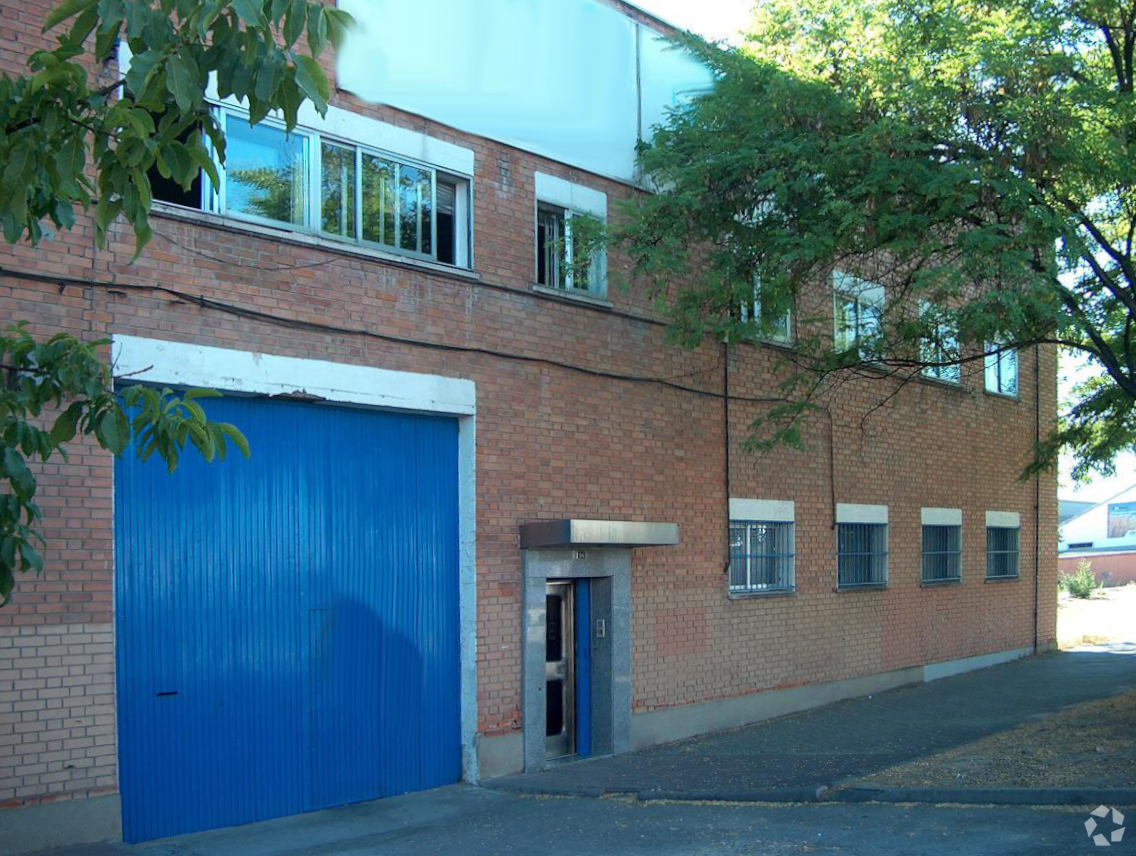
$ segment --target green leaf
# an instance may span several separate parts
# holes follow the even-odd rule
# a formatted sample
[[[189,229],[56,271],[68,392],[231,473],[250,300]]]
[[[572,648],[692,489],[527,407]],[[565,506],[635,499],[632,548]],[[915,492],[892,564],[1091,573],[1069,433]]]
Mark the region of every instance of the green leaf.
[[[180,54],[173,54],[167,62],[167,88],[174,97],[178,107],[183,111],[187,112],[194,108],[201,96],[198,86],[198,82],[186,59]]]
[[[42,573],[43,567],[43,560],[41,556],[30,543],[25,541],[19,545],[19,549],[22,566],[23,571],[33,570],[37,574]]]
[[[97,5],[98,0],[64,0],[46,19],[41,32],[47,32],[64,21],[83,12],[87,9]]]
[[[326,7],[321,3],[311,3],[308,7],[308,44],[314,58],[320,55],[327,43],[328,32],[326,14]]]
[[[115,406],[105,412],[100,419],[96,431],[96,436],[102,446],[117,456],[125,450],[130,441],[130,428],[128,420],[124,412],[119,407]]]
[[[77,402],[59,415],[51,430],[50,435],[52,442],[56,445],[61,445],[72,440],[76,433],[78,419],[82,411],[82,404]]]
[[[248,441],[240,430],[233,425],[228,423],[217,423],[220,429],[237,447],[246,459],[250,457],[250,447]]]
[[[286,46],[290,48],[296,43],[303,31],[307,17],[305,0],[292,0],[285,17],[283,33]]]
[[[248,25],[257,26],[266,26],[267,22],[264,17],[264,4],[258,0],[233,0],[233,7],[240,19]]]
[[[330,95],[330,84],[322,68],[316,60],[309,56],[292,52],[292,58],[296,68],[296,81],[305,95],[310,99],[321,115],[325,113]]]

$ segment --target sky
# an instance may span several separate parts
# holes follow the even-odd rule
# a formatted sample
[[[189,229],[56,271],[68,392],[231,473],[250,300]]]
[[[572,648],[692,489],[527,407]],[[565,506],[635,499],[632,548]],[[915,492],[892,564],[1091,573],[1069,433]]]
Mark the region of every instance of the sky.
[[[733,40],[739,30],[748,23],[752,0],[630,0],[637,6],[668,21],[712,40]]]

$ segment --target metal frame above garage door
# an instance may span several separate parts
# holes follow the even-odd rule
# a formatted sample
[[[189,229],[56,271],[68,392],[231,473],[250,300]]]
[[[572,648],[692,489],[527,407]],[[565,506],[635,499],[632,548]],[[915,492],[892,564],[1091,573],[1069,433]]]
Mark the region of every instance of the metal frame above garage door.
[[[458,423],[459,581],[462,768],[465,781],[478,781],[475,735],[477,726],[476,639],[475,472],[476,388],[470,380],[363,366],[119,335],[112,339],[113,376],[136,382],[192,387],[203,387],[234,393],[301,396],[308,399],[410,413],[456,416]]]

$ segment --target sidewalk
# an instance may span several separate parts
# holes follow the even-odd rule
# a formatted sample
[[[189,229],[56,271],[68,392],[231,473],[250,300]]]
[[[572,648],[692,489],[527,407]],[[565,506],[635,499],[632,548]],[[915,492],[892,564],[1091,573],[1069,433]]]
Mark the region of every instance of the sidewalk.
[[[1136,688],[1136,646],[1120,644],[1049,654],[915,686],[903,688],[725,732],[623,755],[559,765],[541,773],[516,775],[483,783],[486,787],[520,793],[597,796],[607,793],[629,793],[644,799],[768,801],[813,801],[830,789],[906,761],[944,751],[1077,704]],[[855,800],[858,794],[842,791],[828,796]],[[1071,801],[1056,792],[1042,802]],[[925,800],[936,801],[937,794],[922,794]],[[875,792],[872,797],[885,800],[887,795]]]

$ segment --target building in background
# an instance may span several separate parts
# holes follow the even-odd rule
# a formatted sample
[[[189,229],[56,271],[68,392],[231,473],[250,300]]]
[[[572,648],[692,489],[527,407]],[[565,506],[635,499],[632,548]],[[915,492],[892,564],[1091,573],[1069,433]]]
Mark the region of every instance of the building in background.
[[[1060,523],[1059,568],[1062,573],[1073,573],[1082,561],[1089,561],[1096,578],[1104,585],[1122,585],[1136,581],[1136,484],[1101,502],[1094,504]]]
[[[112,339],[107,355],[120,382],[217,388],[210,415],[239,425],[252,443],[252,458],[208,466],[186,454],[176,474],[83,444],[39,472],[48,564],[40,579],[24,578],[0,616],[0,829],[38,834],[40,846],[123,836],[132,842],[544,767],[549,760],[625,751],[1029,655],[1055,640],[1057,500],[1052,476],[1016,477],[1056,412],[1055,354],[1046,348],[1003,354],[988,365],[883,389],[880,380],[848,378],[808,428],[804,447],[754,455],[743,448],[750,426],[777,394],[780,365],[797,336],[820,331],[853,344],[887,286],[834,271],[761,342],[685,350],[667,345],[665,321],[645,295],[608,286],[629,261],[614,250],[574,277],[564,262],[576,217],[614,218],[639,193],[633,147],[653,122],[709,85],[707,73],[667,47],[665,25],[619,0],[344,2],[366,25],[344,57],[326,118],[306,109],[292,136],[271,120],[250,129],[239,104],[212,99],[228,130],[228,157],[219,186],[155,187],[154,241],[136,262],[130,226],[117,223],[106,248],[95,250],[90,218],[40,246],[0,249],[0,317],[27,319],[35,333]],[[0,0],[0,68],[20,74],[54,0]],[[91,72],[117,80],[113,63]]]

